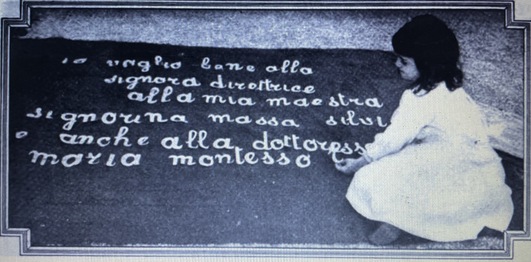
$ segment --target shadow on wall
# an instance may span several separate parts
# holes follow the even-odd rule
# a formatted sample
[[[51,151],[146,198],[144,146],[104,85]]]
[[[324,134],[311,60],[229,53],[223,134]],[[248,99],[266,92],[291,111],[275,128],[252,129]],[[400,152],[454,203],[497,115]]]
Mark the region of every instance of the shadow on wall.
[[[463,68],[465,75],[465,88],[481,105],[493,126],[493,142],[496,147],[514,155],[523,157],[523,127],[524,105],[523,97],[524,79],[524,35],[522,30],[510,30],[505,28],[505,12],[501,10],[386,10],[318,11],[245,11],[221,10],[217,11],[199,10],[74,10],[35,10],[32,14],[32,24],[24,38],[47,38],[56,37],[78,40],[105,40],[129,42],[139,42],[194,46],[242,48],[310,48],[331,49],[335,48],[391,50],[390,37],[410,18],[420,14],[431,13],[446,21],[455,32],[461,44]]]

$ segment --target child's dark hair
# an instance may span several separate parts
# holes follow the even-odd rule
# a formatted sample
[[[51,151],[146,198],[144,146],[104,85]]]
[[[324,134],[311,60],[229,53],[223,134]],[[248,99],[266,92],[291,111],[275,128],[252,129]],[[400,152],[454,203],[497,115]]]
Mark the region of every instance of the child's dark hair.
[[[455,35],[451,29],[449,29],[445,23],[436,17],[431,15],[422,15],[414,18],[395,33],[392,39],[393,49],[397,54],[413,58],[420,75],[419,79],[414,83],[419,86],[418,91],[423,90],[430,92],[439,83],[444,81],[448,89],[452,91],[461,87],[463,79],[463,74],[459,65],[459,45]]]

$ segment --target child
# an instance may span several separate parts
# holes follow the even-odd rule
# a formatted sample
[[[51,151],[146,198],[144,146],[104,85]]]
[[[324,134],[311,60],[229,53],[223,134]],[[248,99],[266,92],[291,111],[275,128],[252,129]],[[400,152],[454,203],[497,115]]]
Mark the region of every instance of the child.
[[[459,241],[477,238],[478,233],[485,227],[501,231],[506,230],[513,214],[511,190],[505,183],[505,174],[499,157],[489,144],[481,114],[474,102],[461,87],[463,76],[459,66],[459,45],[453,32],[439,19],[430,15],[417,16],[406,24],[393,36],[392,43],[398,58],[395,64],[403,78],[414,81],[414,88],[404,91],[399,106],[391,118],[391,123],[384,132],[376,135],[373,143],[365,145],[366,153],[358,159],[346,159],[336,164],[337,169],[345,173],[356,173],[345,196],[357,212],[369,219],[384,222],[381,226],[368,237],[371,242],[378,245],[390,244],[398,238],[402,230],[423,238],[435,241]]]

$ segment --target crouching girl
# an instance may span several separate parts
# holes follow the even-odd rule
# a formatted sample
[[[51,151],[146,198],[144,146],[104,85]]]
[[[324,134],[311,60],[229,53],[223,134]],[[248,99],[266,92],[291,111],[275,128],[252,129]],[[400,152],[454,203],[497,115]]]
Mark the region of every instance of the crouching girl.
[[[391,243],[398,238],[402,231],[433,241],[457,241],[475,239],[484,227],[500,231],[506,230],[513,215],[513,207],[510,188],[505,184],[505,174],[499,157],[489,144],[483,117],[476,104],[462,88],[463,74],[459,67],[459,45],[453,32],[439,19],[430,15],[417,16],[402,27],[392,38],[393,49],[398,56],[396,63],[402,78],[414,81],[414,85],[403,93],[399,106],[391,117],[391,123],[384,132],[376,135],[373,142],[365,146],[366,152],[362,157],[355,159],[346,159],[336,164],[337,169],[346,173],[355,173],[346,197],[356,211],[367,218],[382,222],[381,226],[368,237],[371,242],[382,245]]]

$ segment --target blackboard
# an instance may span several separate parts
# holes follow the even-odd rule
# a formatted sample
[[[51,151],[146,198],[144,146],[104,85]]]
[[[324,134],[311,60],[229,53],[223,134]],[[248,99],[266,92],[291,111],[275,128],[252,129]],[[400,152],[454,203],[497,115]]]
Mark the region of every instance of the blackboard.
[[[335,171],[333,158],[359,157],[357,145],[364,145],[385,128],[407,83],[401,80],[394,66],[395,57],[391,52],[341,49],[236,49],[131,43],[76,41],[60,39],[13,39],[10,46],[9,81],[9,219],[11,228],[30,228],[32,246],[166,246],[318,244],[322,245],[351,244],[363,241],[371,222],[360,217],[349,205],[344,196],[351,178]]]

